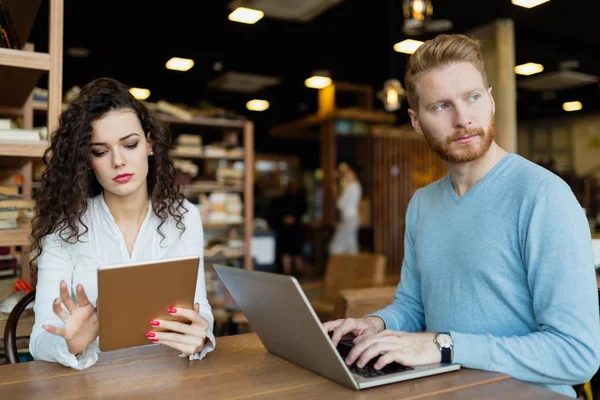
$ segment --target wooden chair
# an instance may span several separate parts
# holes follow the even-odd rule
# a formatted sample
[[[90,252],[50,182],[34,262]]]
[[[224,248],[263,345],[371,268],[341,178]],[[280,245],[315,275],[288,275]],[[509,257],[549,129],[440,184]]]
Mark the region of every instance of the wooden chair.
[[[8,364],[14,364],[20,362],[18,354],[16,338],[17,340],[17,324],[22,314],[30,303],[35,300],[35,289],[34,289],[21,298],[10,313],[6,323],[4,334],[4,347]]]
[[[341,294],[343,305],[343,318],[361,318],[368,314],[375,312],[387,306],[393,302],[397,290],[397,286],[384,286],[380,287],[341,290]]]
[[[347,289],[378,287],[384,286],[385,280],[386,258],[383,254],[367,253],[360,253],[356,254],[339,254],[331,255],[327,263],[324,281],[315,283],[320,291],[318,298],[312,299],[311,304],[322,322],[343,317],[344,307],[341,291]],[[306,290],[315,289],[315,284],[301,285]]]

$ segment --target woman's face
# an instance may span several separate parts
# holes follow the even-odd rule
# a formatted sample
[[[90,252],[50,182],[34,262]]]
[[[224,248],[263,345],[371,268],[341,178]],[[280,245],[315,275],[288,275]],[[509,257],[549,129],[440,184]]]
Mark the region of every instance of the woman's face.
[[[151,151],[151,143],[147,139],[137,115],[132,110],[127,109],[123,110],[112,111],[92,123],[93,130],[90,151],[90,165],[96,177],[103,189],[117,196],[127,196],[140,191],[147,192],[148,157]]]

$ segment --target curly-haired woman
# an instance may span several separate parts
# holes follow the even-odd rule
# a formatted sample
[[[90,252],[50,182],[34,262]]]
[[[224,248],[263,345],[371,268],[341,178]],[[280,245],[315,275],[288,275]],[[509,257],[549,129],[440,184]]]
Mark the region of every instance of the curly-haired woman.
[[[98,321],[95,308],[97,296],[97,269],[102,265],[197,255],[200,259],[194,309],[169,309],[171,313],[190,320],[191,324],[168,321],[150,321],[149,326],[148,343],[159,343],[176,349],[191,359],[200,359],[215,347],[215,339],[212,330],[214,319],[206,297],[203,262],[203,228],[198,210],[180,194],[175,179],[175,169],[168,153],[169,141],[168,132],[154,118],[144,104],[134,99],[125,86],[114,79],[101,78],[88,83],[60,117],[59,125],[43,158],[45,165],[32,231],[32,268],[37,264],[37,277],[34,325],[30,340],[30,352],[35,359],[57,362],[76,369],[88,368],[97,361]],[[156,325],[165,328],[166,332],[149,332]]]

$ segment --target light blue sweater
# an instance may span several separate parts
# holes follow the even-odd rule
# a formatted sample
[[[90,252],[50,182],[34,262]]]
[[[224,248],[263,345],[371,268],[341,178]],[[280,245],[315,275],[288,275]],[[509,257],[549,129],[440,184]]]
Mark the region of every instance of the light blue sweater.
[[[515,154],[509,154],[461,198],[455,193],[449,176],[418,190],[410,201],[406,215],[405,252],[400,283],[393,304],[373,314],[383,318],[387,329],[415,332],[450,332],[454,341],[454,362],[468,368],[500,372],[519,380],[537,384],[553,391],[574,397],[572,385],[588,381],[600,366],[600,317],[590,232],[583,210],[567,184],[553,173]]]

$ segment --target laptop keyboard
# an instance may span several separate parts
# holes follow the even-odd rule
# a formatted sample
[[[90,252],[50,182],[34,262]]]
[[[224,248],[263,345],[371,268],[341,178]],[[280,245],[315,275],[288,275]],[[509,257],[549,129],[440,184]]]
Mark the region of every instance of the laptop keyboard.
[[[378,370],[373,367],[379,357],[376,357],[371,360],[362,368],[357,367],[355,363],[348,367],[351,372],[359,375],[365,378],[372,378],[407,371],[415,369],[408,366],[404,366],[398,363],[393,362]],[[343,340],[338,343],[337,349],[344,360],[348,355],[353,345],[351,341]]]

